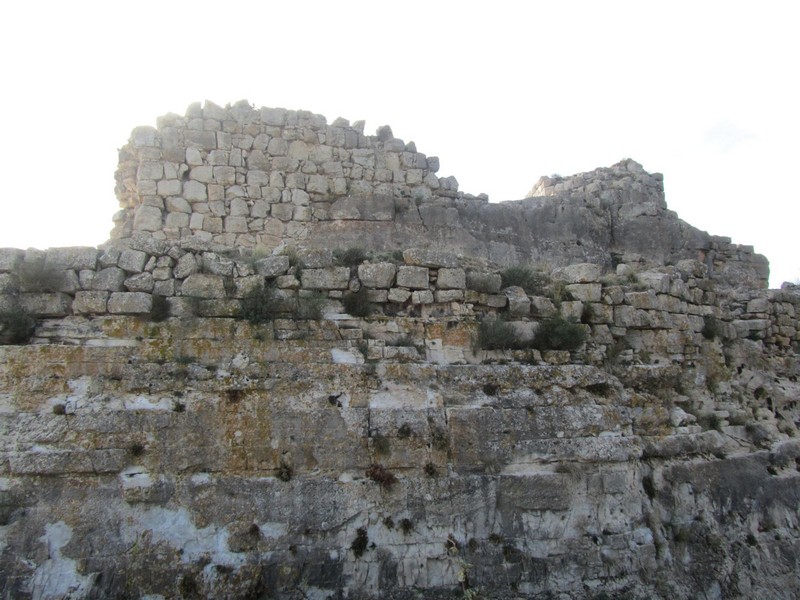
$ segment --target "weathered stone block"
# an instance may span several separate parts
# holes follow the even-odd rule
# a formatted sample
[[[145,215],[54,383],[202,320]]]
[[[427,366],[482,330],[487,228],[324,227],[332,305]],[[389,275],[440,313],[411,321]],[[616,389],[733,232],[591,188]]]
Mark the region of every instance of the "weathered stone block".
[[[515,512],[520,511],[541,511],[545,510],[560,511],[569,509],[571,496],[569,478],[566,474],[552,473],[539,473],[539,474],[519,476],[502,476],[499,481],[498,502],[500,510]]]
[[[103,290],[112,292],[121,291],[123,288],[125,280],[127,276],[124,270],[117,267],[108,267],[97,272],[92,281],[92,289],[97,290]]]
[[[98,251],[95,247],[67,247],[63,248],[51,248],[46,251],[45,264],[49,267],[53,267],[58,269],[69,270],[95,269],[97,263]]]
[[[397,286],[413,289],[427,289],[429,285],[428,267],[414,266],[399,266],[397,273]]]
[[[359,265],[358,270],[358,276],[362,284],[369,288],[390,288],[394,280],[397,269],[393,263],[383,262],[381,263],[368,263]]]
[[[302,287],[309,289],[318,289],[341,290],[347,289],[349,284],[349,276],[350,272],[348,267],[330,267],[319,269],[304,269],[301,275]]]
[[[139,273],[143,271],[148,257],[146,253],[137,250],[129,249],[124,249],[121,253],[117,264],[121,268],[127,271],[135,273]]]
[[[115,292],[110,295],[108,302],[108,312],[111,314],[149,314],[152,308],[152,295],[141,292]]]
[[[571,294],[574,299],[586,302],[599,302],[602,297],[602,285],[599,283],[588,283],[586,284],[567,284],[565,287],[567,291]]]
[[[32,314],[42,317],[61,317],[69,315],[72,299],[69,295],[62,293],[24,293],[19,295],[19,306],[24,310]]]
[[[464,302],[464,290],[456,289],[448,289],[446,290],[436,290],[434,295],[436,303],[459,302]]]
[[[508,308],[510,316],[521,317],[530,316],[531,301],[523,289],[518,286],[510,286],[503,291],[508,301]]]
[[[562,280],[568,283],[590,283],[599,282],[602,272],[601,266],[593,263],[578,263],[558,268],[553,270],[552,274],[553,278]]]
[[[410,248],[403,252],[404,261],[409,265],[430,267],[437,268],[457,268],[459,265],[458,258],[453,254],[443,251],[421,248]]]
[[[72,309],[75,314],[102,314],[106,312],[109,292],[105,291],[78,291],[72,303]]]
[[[398,288],[391,288],[388,293],[388,301],[401,304],[406,302],[410,298],[411,294],[410,290]]]
[[[289,257],[280,255],[282,256],[271,256],[258,259],[253,263],[256,272],[263,277],[276,277],[284,274],[289,270],[290,264]]]
[[[437,283],[437,288],[444,290],[450,289],[457,290],[463,290],[466,286],[466,274],[464,270],[459,268],[440,268],[438,272]]]
[[[23,260],[25,255],[24,250],[13,248],[0,248],[0,272],[7,272],[16,270]]]
[[[181,286],[181,295],[206,299],[226,298],[226,291],[224,285],[223,276],[204,274],[193,274],[186,277]]]
[[[434,299],[433,293],[429,290],[414,290],[412,293],[412,304],[429,304],[433,303]]]
[[[127,290],[133,292],[145,292],[149,293],[153,291],[154,281],[151,273],[146,272],[144,273],[139,273],[130,277],[125,280],[124,285]]]
[[[134,230],[145,231],[159,231],[162,227],[162,213],[160,209],[152,206],[142,205],[136,209],[133,225]]]

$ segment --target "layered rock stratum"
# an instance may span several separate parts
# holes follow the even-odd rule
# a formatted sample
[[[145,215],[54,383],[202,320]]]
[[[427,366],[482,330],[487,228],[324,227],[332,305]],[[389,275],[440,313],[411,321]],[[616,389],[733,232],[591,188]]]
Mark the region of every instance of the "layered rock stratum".
[[[460,192],[455,177],[438,177],[438,161],[396,137],[388,126],[366,136],[363,125],[306,112],[207,103],[136,129],[120,152],[112,239],[99,248],[1,249],[0,258],[0,587],[4,598],[797,598],[798,577],[800,473],[797,289],[768,290],[766,260],[749,248],[691,227],[666,208],[662,178],[631,160],[572,177],[541,177],[525,199],[499,203]]]

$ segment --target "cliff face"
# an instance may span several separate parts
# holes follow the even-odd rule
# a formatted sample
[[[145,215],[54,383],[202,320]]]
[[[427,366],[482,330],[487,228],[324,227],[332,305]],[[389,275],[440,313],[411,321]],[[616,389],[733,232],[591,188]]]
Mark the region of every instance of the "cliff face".
[[[239,105],[192,107],[186,118],[168,117],[155,129],[138,129],[122,153],[118,196],[123,205],[113,238],[103,249],[0,250],[0,438],[0,587],[7,598],[471,598],[795,598],[798,594],[800,463],[798,358],[800,297],[794,289],[764,290],[766,263],[749,249],[692,229],[665,208],[661,180],[630,161],[567,179],[540,179],[531,199],[496,205],[455,192],[456,182],[431,177],[436,163],[382,129],[371,139],[341,120],[328,127],[320,116]],[[501,267],[543,258],[539,269]],[[271,183],[282,164],[284,188]],[[367,163],[355,178],[355,155]],[[254,170],[265,183],[249,188]]]

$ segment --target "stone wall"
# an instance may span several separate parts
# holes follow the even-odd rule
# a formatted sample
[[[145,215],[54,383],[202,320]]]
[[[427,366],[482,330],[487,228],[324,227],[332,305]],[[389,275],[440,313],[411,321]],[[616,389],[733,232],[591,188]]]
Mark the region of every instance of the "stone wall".
[[[688,258],[706,261],[713,277],[728,284],[766,287],[768,267],[765,257],[754,254],[751,247],[739,246],[691,227],[666,208],[661,174],[648,174],[635,161],[625,160],[615,166],[556,180],[542,178],[526,200],[489,204],[485,195],[476,197],[459,191],[455,177],[436,177],[439,160],[417,151],[415,144],[394,138],[389,126],[380,127],[375,136],[363,135],[363,123],[338,119],[328,126],[324,117],[307,112],[265,108],[253,109],[246,101],[224,108],[209,103],[190,106],[185,116],[170,115],[160,118],[156,127],[135,128],[128,144],[121,149],[116,192],[122,210],[116,214],[111,243],[122,246],[135,234],[146,233],[156,240],[176,242],[189,249],[264,248],[271,250],[284,245],[300,248],[346,247],[359,244],[366,248],[385,251],[425,245],[497,265],[538,262],[558,267],[576,262],[592,262],[611,267],[627,253],[634,253],[654,265],[669,265]]]

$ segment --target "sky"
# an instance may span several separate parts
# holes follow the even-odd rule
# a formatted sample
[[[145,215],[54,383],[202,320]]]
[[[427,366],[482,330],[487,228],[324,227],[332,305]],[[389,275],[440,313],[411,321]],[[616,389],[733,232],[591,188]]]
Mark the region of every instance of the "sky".
[[[503,1],[486,2],[306,0],[302,2],[141,0],[134,3],[73,1],[5,2],[0,10],[0,114],[3,118],[0,152],[0,247],[47,247],[100,244],[107,240],[117,206],[113,177],[119,149],[137,125],[151,125],[165,113],[184,114],[189,104],[207,99],[223,106],[245,98],[254,105],[309,110],[333,119],[366,120],[367,133],[389,123],[396,137],[415,142],[420,152],[441,158],[440,176],[454,175],[465,193],[487,193],[492,201],[522,199],[541,175],[579,173],[633,158],[651,172],[664,173],[667,206],[696,227],[752,246],[771,261],[771,287],[800,279],[798,187],[790,182],[800,163],[800,95],[798,77],[800,2],[761,1]]]

